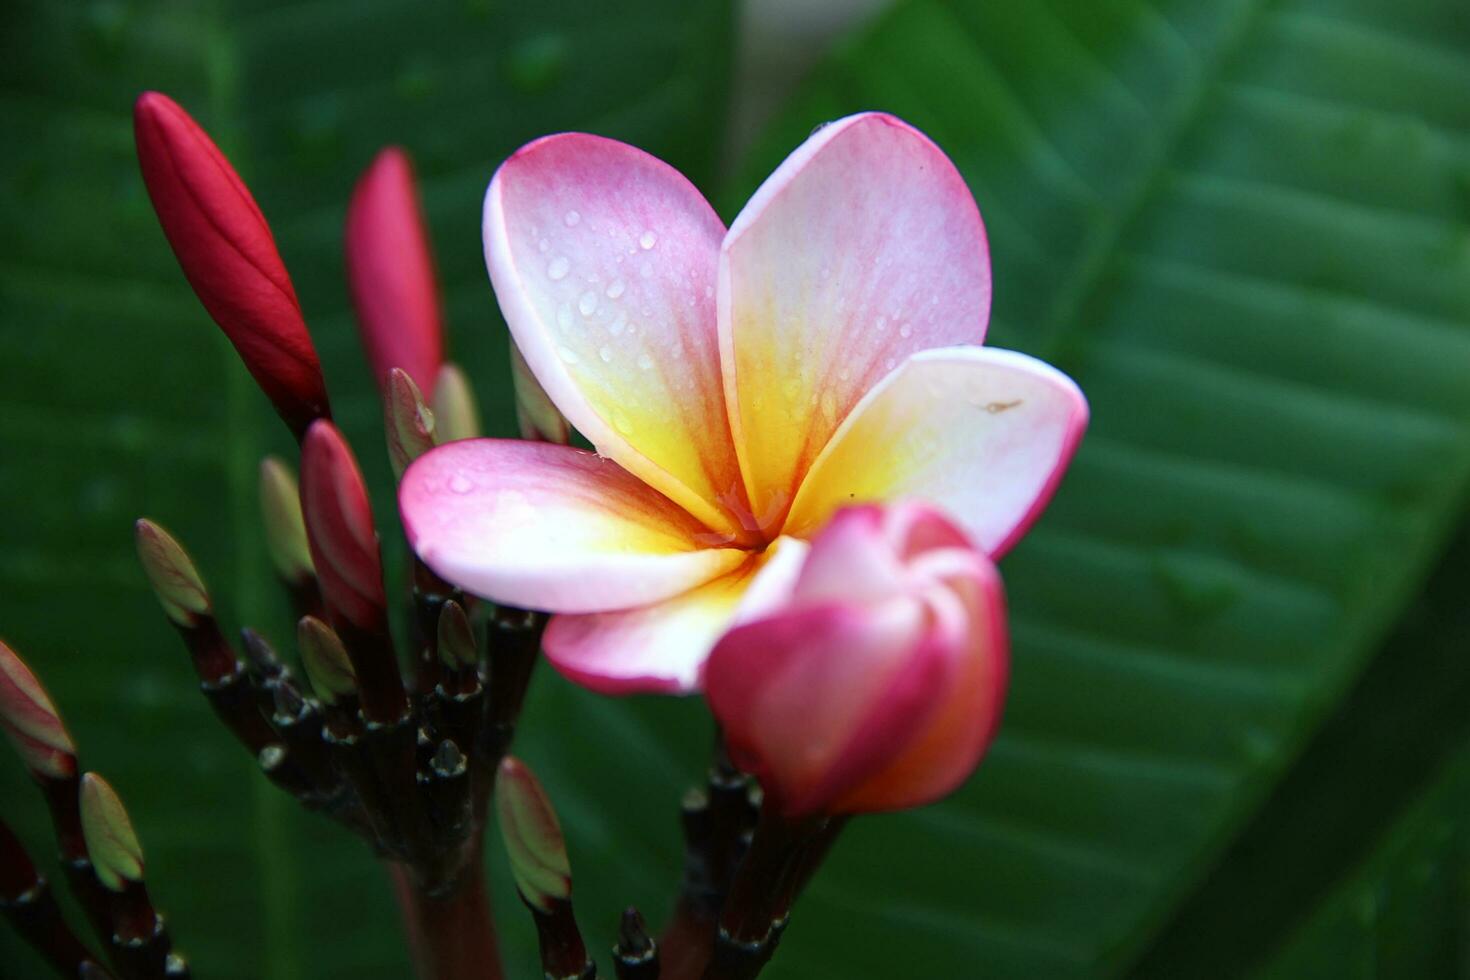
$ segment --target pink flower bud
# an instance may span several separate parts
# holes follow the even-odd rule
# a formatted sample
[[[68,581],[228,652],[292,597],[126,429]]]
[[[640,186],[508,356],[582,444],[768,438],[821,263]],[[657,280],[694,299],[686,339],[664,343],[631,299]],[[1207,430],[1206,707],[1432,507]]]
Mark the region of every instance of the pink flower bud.
[[[39,778],[64,779],[76,773],[75,747],[50,697],[26,664],[4,643],[0,641],[0,731],[11,741],[29,770]]]
[[[888,507],[864,506],[842,510],[813,540],[803,566],[780,596],[763,598],[759,615],[736,626],[717,644],[706,666],[705,687],[711,708],[723,726],[733,761],[758,777],[770,799],[790,818],[903,809],[935,801],[955,789],[975,768],[994,734],[1001,712],[1007,676],[1008,641],[1001,583],[992,564],[953,523],[926,504],[904,503]]]
[[[323,375],[293,287],[264,216],[241,179],[211,139],[173,100],[157,92],[144,92],[134,105],[135,138],[143,177],[161,225],[190,284],[205,307],[236,348],[246,366],[288,426],[300,437],[315,418],[330,416]]]
[[[427,397],[432,397],[443,353],[440,305],[431,250],[409,156],[400,148],[391,147],[381,151],[358,182],[349,207],[346,225],[346,262],[350,290],[360,324],[360,332],[377,383],[385,387],[389,373],[394,367],[404,369]]]
[[[312,558],[324,599],[334,625],[341,631],[344,625],[373,633],[385,627],[386,603],[379,546],[367,490],[355,458],[336,426],[324,420],[312,424],[303,442],[300,484],[302,509]]]

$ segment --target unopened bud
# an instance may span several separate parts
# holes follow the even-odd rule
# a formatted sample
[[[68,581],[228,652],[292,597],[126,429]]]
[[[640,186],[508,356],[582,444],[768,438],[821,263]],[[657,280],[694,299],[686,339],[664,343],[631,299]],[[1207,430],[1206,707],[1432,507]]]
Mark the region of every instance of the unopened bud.
[[[384,393],[385,427],[389,457],[396,477],[400,477],[412,461],[432,449],[436,445],[435,418],[414,381],[406,371],[395,367],[389,373],[386,389]]]
[[[82,776],[80,792],[81,821],[89,858],[99,879],[105,887],[115,892],[122,891],[127,883],[143,880],[143,851],[122,802],[109,784],[94,772]]]
[[[357,183],[349,206],[346,224],[345,249],[349,287],[360,326],[360,333],[377,383],[385,386],[390,369],[402,369],[423,389],[432,392],[443,355],[443,343],[438,291],[429,242],[410,159],[402,149],[391,147],[381,151]]]
[[[472,626],[464,609],[457,601],[449,600],[441,609],[437,630],[437,645],[440,658],[447,668],[460,670],[474,670],[478,664],[479,654]]]
[[[260,469],[259,491],[262,522],[271,559],[280,577],[287,582],[296,583],[312,578],[314,571],[302,513],[298,483],[289,466],[277,456],[263,458]]]
[[[356,677],[349,657],[339,637],[328,625],[315,617],[307,616],[299,621],[297,631],[298,645],[304,668],[318,699],[327,705],[336,704],[339,699],[356,694]]]
[[[199,618],[212,615],[210,597],[191,558],[179,543],[159,525],[147,519],[139,519],[135,525],[135,539],[138,556],[155,594],[167,616],[178,626],[188,628],[198,625]]]
[[[157,92],[145,92],[134,104],[134,132],[142,175],[163,230],[189,282],[207,311],[229,338],[249,371],[293,432],[300,438],[313,419],[329,416],[325,382],[290,279],[263,214],[235,170],[202,128],[173,100]]]
[[[366,486],[353,454],[337,428],[328,421],[313,423],[303,443],[301,493],[302,510],[314,565],[324,600],[337,628],[342,629],[341,619],[362,630],[378,631],[386,624],[386,603],[379,547]]]
[[[513,386],[515,395],[518,426],[522,438],[564,445],[570,440],[570,427],[535,377],[516,345],[512,342],[510,350]]]
[[[440,444],[466,439],[478,438],[482,432],[478,407],[473,391],[463,370],[451,362],[447,362],[440,368],[431,401],[436,423],[436,434]]]
[[[571,894],[571,871],[559,822],[542,786],[528,767],[514,757],[507,757],[500,764],[495,795],[501,830],[516,885],[523,899],[531,906],[543,912],[549,912],[555,901],[569,899]]]
[[[26,766],[34,775],[62,780],[76,773],[75,747],[51,699],[35,676],[17,654],[0,641],[0,728],[12,743]]]

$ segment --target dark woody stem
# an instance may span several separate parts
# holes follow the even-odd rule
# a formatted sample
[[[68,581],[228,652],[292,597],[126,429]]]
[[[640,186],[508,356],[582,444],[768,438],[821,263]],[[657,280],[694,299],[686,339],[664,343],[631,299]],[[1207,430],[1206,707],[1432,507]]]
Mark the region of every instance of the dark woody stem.
[[[67,925],[47,880],[38,874],[30,858],[19,841],[4,823],[0,821],[0,914],[9,920],[20,935],[63,976],[77,977],[84,963],[91,963],[98,969],[90,953]]]
[[[823,817],[789,822],[769,801],[764,805],[748,851],[738,870],[723,909],[710,962],[703,974],[703,980],[750,980],[758,975],[774,952],[782,934],[802,871],[804,854],[819,841],[828,822]]]
[[[412,953],[418,980],[503,980],[504,975],[480,860],[479,847],[476,843],[458,887],[444,897],[432,897],[420,888],[411,869],[400,863],[388,864]]]
[[[538,934],[543,974],[547,980],[594,980],[597,975],[596,966],[589,958],[569,900],[552,898],[549,911],[542,911],[527,903],[533,914]]]
[[[720,732],[716,731],[714,756],[705,789],[691,790],[683,800],[682,815],[686,845],[684,877],[675,911],[660,942],[664,978],[698,978],[709,961],[718,917],[757,820],[759,791],[752,789],[747,779],[729,760]]]
[[[657,944],[648,934],[645,921],[636,908],[630,907],[624,911],[618,941],[613,951],[616,980],[659,980],[661,971],[660,951]]]

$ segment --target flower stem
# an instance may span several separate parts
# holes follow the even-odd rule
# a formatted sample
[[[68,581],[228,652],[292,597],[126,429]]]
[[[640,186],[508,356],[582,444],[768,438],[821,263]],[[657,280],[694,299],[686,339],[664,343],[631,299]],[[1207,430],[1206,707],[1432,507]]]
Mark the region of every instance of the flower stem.
[[[391,862],[388,866],[411,950],[416,976],[421,980],[505,980],[479,853],[477,846],[458,887],[443,897],[432,897],[419,886],[411,869],[406,864]]]

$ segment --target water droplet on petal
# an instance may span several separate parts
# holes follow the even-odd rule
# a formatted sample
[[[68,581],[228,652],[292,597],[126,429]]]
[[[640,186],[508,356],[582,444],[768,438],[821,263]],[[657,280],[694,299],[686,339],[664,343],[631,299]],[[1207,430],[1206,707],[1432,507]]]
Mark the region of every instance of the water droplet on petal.
[[[574,322],[571,307],[569,303],[563,303],[559,308],[557,314],[557,323],[560,328],[564,330],[570,330],[573,326]]]
[[[462,474],[455,474],[449,482],[449,489],[456,494],[466,494],[470,492],[474,489],[474,484],[469,478]]]
[[[614,279],[608,286],[606,290],[606,296],[611,299],[615,300],[622,296],[626,288],[625,283],[620,279]]]
[[[599,349],[599,356],[604,363],[610,363],[613,357],[613,352],[610,346],[604,345]]]
[[[595,292],[588,290],[581,295],[578,304],[578,308],[581,314],[585,317],[590,317],[595,313],[598,307],[598,298]]]
[[[554,281],[564,279],[570,270],[570,261],[564,256],[557,256],[551,260],[547,268],[547,275]]]
[[[637,363],[640,369],[645,370],[649,370],[653,368],[654,364],[652,357],[646,352],[642,352],[637,359]]]
[[[580,213],[575,210],[570,210],[565,214],[564,219],[565,224],[569,227],[573,227],[580,223],[581,219]]]
[[[567,346],[559,346],[558,353],[562,360],[568,364],[576,364],[579,359],[577,354]]]
[[[613,337],[621,336],[627,326],[627,318],[625,313],[620,312],[608,326],[608,330]]]
[[[913,329],[911,325],[906,323],[901,327],[899,332],[901,337],[906,338],[912,337]]]
[[[640,236],[639,243],[644,250],[650,250],[654,248],[657,242],[657,236],[651,230],[647,230]]]

